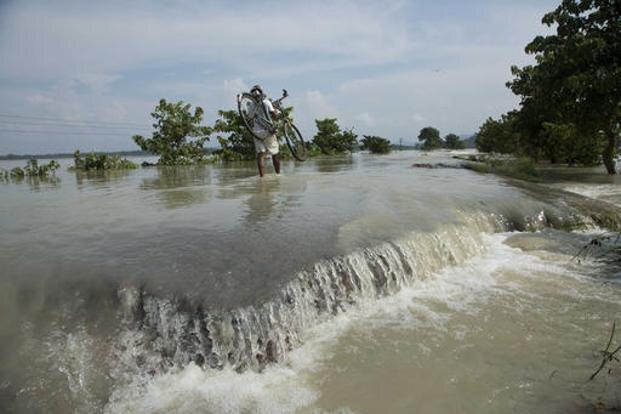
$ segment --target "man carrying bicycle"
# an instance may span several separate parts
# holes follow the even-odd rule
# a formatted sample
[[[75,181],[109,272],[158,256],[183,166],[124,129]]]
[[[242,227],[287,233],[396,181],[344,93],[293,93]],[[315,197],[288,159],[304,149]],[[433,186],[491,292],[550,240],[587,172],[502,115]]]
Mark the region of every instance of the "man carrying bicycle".
[[[257,154],[257,161],[260,177],[264,177],[264,162],[266,154],[271,154],[272,161],[276,174],[280,174],[280,165],[279,144],[274,129],[273,123],[271,117],[279,114],[258,84],[251,88],[250,93],[257,98],[255,107],[250,109],[253,113],[248,115],[255,120],[252,128],[254,143]]]

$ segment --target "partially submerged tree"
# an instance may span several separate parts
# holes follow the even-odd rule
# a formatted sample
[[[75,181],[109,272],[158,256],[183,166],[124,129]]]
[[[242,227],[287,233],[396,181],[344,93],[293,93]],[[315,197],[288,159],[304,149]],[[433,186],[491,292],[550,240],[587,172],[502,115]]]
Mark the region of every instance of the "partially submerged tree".
[[[221,148],[213,153],[220,159],[224,161],[235,161],[256,159],[256,153],[253,141],[253,136],[246,127],[241,117],[237,111],[233,110],[226,111],[220,110],[218,113],[219,117],[216,121],[213,128]]]
[[[447,135],[446,135],[444,139],[445,145],[446,148],[451,149],[464,149],[465,145],[464,144],[456,134],[451,133]]]
[[[389,140],[382,137],[377,136],[363,135],[363,139],[361,141],[362,145],[362,149],[368,150],[372,153],[385,154],[391,152],[391,144]]]
[[[134,169],[139,166],[125,158],[121,158],[119,155],[99,154],[92,152],[83,156],[79,150],[74,152],[74,164],[73,169],[86,171],[95,170],[105,170],[128,169]]]
[[[353,133],[353,129],[342,131],[335,118],[326,118],[324,119],[316,119],[315,122],[318,130],[313,139],[313,144],[320,148],[321,152],[325,154],[339,154],[353,151],[357,144],[357,134]]]
[[[418,136],[418,140],[423,142],[422,149],[425,150],[431,150],[439,148],[442,148],[443,144],[442,140],[440,136],[439,130],[430,126],[421,129]]]
[[[206,156],[204,144],[209,138],[211,127],[200,125],[203,115],[203,109],[199,107],[195,108],[192,114],[190,105],[181,101],[173,103],[161,98],[159,104],[151,114],[155,121],[153,125],[154,131],[151,138],[145,138],[140,135],[134,135],[133,139],[141,149],[160,156],[159,164],[166,165],[192,164],[204,161]]]

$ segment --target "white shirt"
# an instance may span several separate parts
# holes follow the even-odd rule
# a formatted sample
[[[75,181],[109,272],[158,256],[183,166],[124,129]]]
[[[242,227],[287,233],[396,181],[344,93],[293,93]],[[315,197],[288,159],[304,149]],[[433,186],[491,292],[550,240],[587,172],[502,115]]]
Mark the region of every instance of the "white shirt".
[[[268,132],[268,125],[271,121],[271,114],[275,112],[272,102],[268,98],[264,98],[262,102],[263,108],[257,103],[252,109],[252,113],[251,115],[255,120],[253,127],[253,131],[261,135]],[[266,118],[266,114],[263,109],[264,108],[267,113],[267,120]]]

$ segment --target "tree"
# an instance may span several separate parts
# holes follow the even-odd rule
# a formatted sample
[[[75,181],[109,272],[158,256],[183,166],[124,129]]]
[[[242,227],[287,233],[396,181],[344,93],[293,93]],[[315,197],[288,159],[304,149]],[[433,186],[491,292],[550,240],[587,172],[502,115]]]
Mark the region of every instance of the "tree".
[[[518,140],[518,136],[514,129],[515,117],[505,113],[499,120],[495,120],[490,117],[486,121],[480,128],[476,135],[475,144],[477,149],[482,152],[512,153],[516,152]]]
[[[226,111],[220,110],[218,113],[219,117],[214,124],[213,131],[217,133],[216,137],[221,147],[213,153],[224,161],[229,161],[250,160],[256,158],[256,152],[251,132],[247,129],[241,117],[237,111],[233,110]]]
[[[391,144],[389,140],[382,137],[377,136],[363,135],[362,144],[362,149],[368,150],[372,153],[385,154],[391,152]]]
[[[609,174],[615,174],[614,156],[617,148],[621,119],[621,5],[619,0],[563,0],[557,8],[543,17],[542,22],[548,26],[556,26],[556,33],[546,36],[539,36],[526,46],[526,52],[535,56],[536,64],[521,68],[511,67],[515,79],[507,84],[521,99],[521,115],[538,112],[544,116],[530,131],[529,138],[531,142],[539,140],[539,147],[550,155],[550,148],[561,148],[564,152],[562,156],[569,159],[592,159],[593,151],[600,151]],[[553,142],[545,149],[547,141]]]
[[[431,150],[439,148],[442,148],[443,144],[440,135],[439,131],[435,128],[429,126],[422,129],[420,131],[418,138],[419,141],[423,141],[422,150]]]
[[[133,139],[141,149],[160,156],[159,164],[166,165],[192,164],[203,161],[206,155],[204,144],[208,139],[212,129],[207,126],[200,126],[203,114],[203,108],[196,107],[192,115],[191,105],[181,101],[174,103],[161,99],[159,104],[151,114],[155,121],[153,125],[154,131],[151,138],[145,138],[140,135],[134,135]],[[187,138],[195,138],[191,141]]]
[[[320,148],[321,152],[325,154],[336,154],[348,152],[352,152],[357,144],[357,134],[353,133],[353,129],[341,131],[336,118],[326,118],[321,120],[317,119],[315,121],[318,130],[313,139],[313,144]]]
[[[446,148],[451,149],[464,149],[465,145],[464,144],[456,134],[451,133],[447,135],[446,135],[444,139],[445,144]]]

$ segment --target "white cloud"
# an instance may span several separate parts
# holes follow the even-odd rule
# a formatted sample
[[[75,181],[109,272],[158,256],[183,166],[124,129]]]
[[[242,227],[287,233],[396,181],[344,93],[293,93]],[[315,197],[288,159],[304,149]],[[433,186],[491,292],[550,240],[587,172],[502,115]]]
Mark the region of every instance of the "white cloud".
[[[335,106],[329,102],[329,101],[323,93],[317,90],[306,91],[305,98],[306,107],[308,110],[310,115],[315,118],[338,117],[338,113]]]
[[[376,125],[376,121],[374,117],[369,114],[369,112],[364,112],[355,116],[354,119],[358,121],[363,123],[366,126],[371,126],[371,127]]]
[[[114,75],[102,73],[80,73],[75,76],[75,79],[82,84],[92,89],[93,92],[98,93],[102,93],[108,91],[111,84],[121,78],[119,75]]]
[[[395,21],[393,16],[384,14],[377,6],[356,4],[351,2],[324,2],[302,3],[281,3],[267,13],[265,4],[249,4],[243,8],[197,7],[186,7],[186,14],[173,13],[170,9],[138,11],[124,5],[120,5],[91,10],[73,9],[55,4],[37,3],[9,8],[0,30],[0,54],[10,56],[0,70],[3,75],[18,78],[54,79],[60,77],[74,77],[82,73],[113,73],[155,63],[176,62],[211,62],[226,63],[242,71],[267,71],[284,68],[271,62],[270,55],[276,53],[306,54],[309,61],[292,66],[311,67],[319,61],[324,63],[328,54],[335,65],[389,62],[399,58],[407,49],[408,41],[404,23]]]
[[[223,82],[222,89],[227,95],[234,96],[244,91],[249,91],[249,86],[240,78],[236,78],[231,80],[224,80]]]
[[[355,126],[358,133],[370,133],[390,138],[416,136],[422,126],[433,125],[445,132],[470,133],[484,120],[514,107],[517,101],[503,85],[510,78],[509,65],[528,62],[522,47],[542,29],[540,16],[553,7],[542,4],[553,0],[469,4],[467,10],[477,10],[473,15],[462,16],[456,11],[462,3],[436,5],[438,9],[449,8],[453,13],[430,12],[426,2],[364,0],[225,3],[188,0],[181,3],[123,2],[113,0],[104,3],[42,2],[10,2],[0,13],[0,111],[51,116],[72,120],[128,121],[149,124],[149,113],[159,98],[181,99],[204,107],[206,122],[212,122],[218,109],[234,108],[234,95],[258,81],[273,93],[286,86],[292,95],[286,103],[295,106],[295,119],[306,135],[314,134],[314,118],[337,117],[342,127]],[[113,139],[87,138],[106,149]],[[6,135],[0,134],[0,152],[12,150],[5,145]],[[131,141],[118,141],[114,146],[132,147]]]
[[[55,101],[51,98],[43,94],[39,93],[33,93],[35,94],[28,95],[25,97],[25,101],[30,104],[35,105],[41,105],[50,104],[54,102]]]
[[[413,115],[412,113],[411,119],[417,124],[425,121],[425,119],[422,115],[418,113],[414,113]]]

